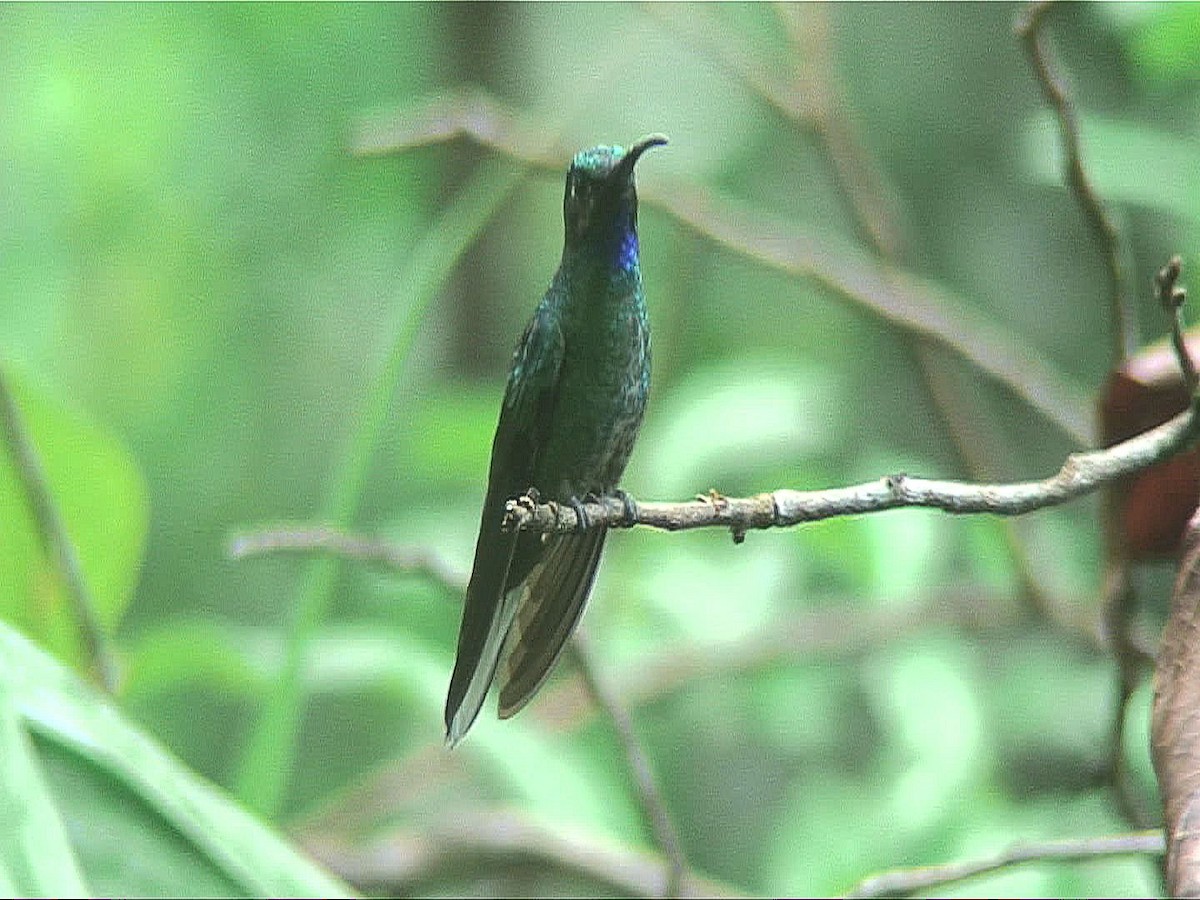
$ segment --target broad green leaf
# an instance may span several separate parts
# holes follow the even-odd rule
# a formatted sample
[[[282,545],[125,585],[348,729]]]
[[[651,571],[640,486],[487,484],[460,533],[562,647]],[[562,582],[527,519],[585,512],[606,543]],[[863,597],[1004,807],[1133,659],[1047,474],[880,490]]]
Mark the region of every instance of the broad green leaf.
[[[46,823],[59,816],[64,821],[82,876],[100,893],[128,894],[313,896],[348,895],[349,890],[304,858],[225,795],[186,768],[155,741],[124,720],[112,703],[11,628],[0,624],[0,687],[9,697],[22,726],[33,734],[35,756],[46,772],[48,787],[27,813]],[[33,872],[52,849],[40,845],[5,861],[13,890],[30,893],[27,876],[13,877],[20,864]]]
[[[80,872],[58,809],[53,800],[36,753],[15,706],[8,686],[0,682],[0,823],[0,892],[7,896],[77,896],[89,894]]]
[[[277,633],[265,659],[261,642],[250,642],[245,639],[248,629],[234,626],[226,622],[186,618],[167,622],[159,627],[142,630],[124,652],[125,669],[121,695],[128,701],[136,702],[137,698],[168,692],[180,687],[204,686],[240,697],[254,697],[262,691],[269,676],[278,670],[281,648]]]
[[[132,458],[113,436],[64,408],[7,366],[4,372],[44,470],[52,496],[77,551],[101,624],[110,631],[120,619],[135,587],[148,521],[147,491]],[[8,447],[0,447],[0,574],[0,615],[70,664],[77,665],[82,658],[78,626],[55,563],[45,555]]]
[[[1200,179],[1192,162],[1200,149],[1197,139],[1153,128],[1145,124],[1124,122],[1092,115],[1081,115],[1080,120],[1083,157],[1087,171],[1102,199],[1109,202],[1127,202],[1159,209],[1179,216],[1184,222],[1195,223],[1197,218],[1196,200],[1200,195]],[[1041,183],[1065,186],[1063,157],[1057,124],[1049,110],[1032,117],[1026,131],[1022,162],[1030,177]]]
[[[673,391],[656,400],[657,408],[638,445],[637,475],[661,498],[682,498],[713,485],[713,481],[762,466],[762,458],[797,460],[825,451],[837,441],[845,425],[835,414],[846,402],[844,385],[834,376],[813,366],[792,360],[750,356],[697,370]]]
[[[1130,54],[1142,72],[1156,79],[1176,80],[1200,75],[1200,9],[1194,4],[1139,4],[1146,15],[1136,23],[1129,45]]]

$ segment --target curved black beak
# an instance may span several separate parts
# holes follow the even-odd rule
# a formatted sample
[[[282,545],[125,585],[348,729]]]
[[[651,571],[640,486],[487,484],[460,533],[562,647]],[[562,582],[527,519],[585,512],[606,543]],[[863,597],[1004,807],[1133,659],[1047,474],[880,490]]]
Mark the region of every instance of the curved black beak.
[[[622,179],[627,179],[631,177],[635,165],[642,154],[650,148],[668,144],[668,139],[662,134],[651,134],[641,139],[632,146],[622,158],[612,172],[612,176]]]

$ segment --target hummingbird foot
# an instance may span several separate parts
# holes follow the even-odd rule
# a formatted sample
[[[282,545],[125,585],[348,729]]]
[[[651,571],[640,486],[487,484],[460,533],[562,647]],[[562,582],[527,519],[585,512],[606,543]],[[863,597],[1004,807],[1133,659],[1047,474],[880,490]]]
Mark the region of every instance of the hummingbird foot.
[[[622,489],[617,488],[614,492],[614,496],[621,501],[624,513],[624,525],[627,527],[632,527],[637,523],[639,514],[636,502],[631,495]]]
[[[576,529],[577,533],[584,533],[591,529],[591,520],[586,511],[583,504],[578,497],[573,495],[569,500],[568,504],[575,512],[577,519],[577,524]],[[593,502],[599,499],[594,493],[590,492],[584,497],[584,502]]]

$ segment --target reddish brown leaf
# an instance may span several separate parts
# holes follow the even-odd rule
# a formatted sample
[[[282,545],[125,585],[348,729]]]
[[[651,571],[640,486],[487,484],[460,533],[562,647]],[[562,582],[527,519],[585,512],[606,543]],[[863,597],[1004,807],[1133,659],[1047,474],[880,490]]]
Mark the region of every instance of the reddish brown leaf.
[[[1176,557],[1183,533],[1200,497],[1200,449],[1193,449],[1121,482],[1113,487],[1114,533],[1126,558],[1133,561]],[[1103,446],[1110,446],[1159,425],[1186,408],[1190,399],[1171,345],[1165,340],[1143,350],[1110,376],[1100,406],[1100,429]],[[1193,359],[1200,359],[1200,329],[1190,329],[1185,338]]]

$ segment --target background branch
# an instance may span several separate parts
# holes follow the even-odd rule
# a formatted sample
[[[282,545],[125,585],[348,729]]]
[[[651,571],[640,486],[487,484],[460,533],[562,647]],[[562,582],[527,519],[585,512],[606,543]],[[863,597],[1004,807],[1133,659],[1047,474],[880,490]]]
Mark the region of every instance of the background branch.
[[[792,44],[794,78],[782,98],[772,98],[777,106],[798,120],[802,111],[820,140],[836,174],[836,183],[851,207],[857,228],[879,257],[891,266],[899,266],[903,244],[898,201],[855,127],[853,111],[837,69],[831,15],[825,6],[802,7],[792,3],[775,3],[775,9]],[[962,378],[929,336],[901,330],[897,334],[919,376],[934,416],[967,476],[976,483],[996,480],[995,447],[980,439],[977,408],[963,397]],[[1013,565],[1023,586],[1022,596],[1030,610],[1053,622],[1062,620],[1060,611],[1051,607],[1047,593],[1038,582],[1017,522],[1005,521],[1004,534]],[[747,51],[740,42],[729,49],[734,59],[746,59]],[[754,79],[752,86],[761,91],[770,91],[770,81]],[[723,33],[718,29],[706,29],[711,36]],[[786,98],[803,98],[788,105]]]
[[[404,547],[386,538],[350,532],[333,526],[321,525],[289,524],[241,532],[231,537],[227,549],[229,556],[234,559],[281,553],[308,554],[326,554],[341,558],[378,565],[393,571],[423,575],[453,592],[465,590],[465,580],[434,552]]]
[[[576,666],[593,701],[611,723],[620,741],[639,800],[655,840],[667,861],[667,875],[662,896],[675,897],[680,895],[682,882],[687,866],[680,841],[651,768],[649,757],[635,732],[631,716],[616,694],[603,680],[592,661],[589,643],[583,630],[577,627],[570,644]]]
[[[901,869],[869,877],[856,885],[844,896],[851,898],[894,897],[925,891],[1011,866],[1033,862],[1056,861],[1075,861],[1130,854],[1161,854],[1165,848],[1161,833],[1155,831],[1123,835],[1017,844],[993,856],[971,861],[910,869]]]
[[[1054,69],[1043,31],[1045,19],[1053,4],[1051,0],[1039,0],[1028,7],[1018,23],[1016,30],[1032,63],[1039,85],[1056,116],[1065,153],[1067,182],[1081,206],[1099,247],[1107,269],[1110,283],[1110,306],[1113,365],[1117,365],[1134,351],[1137,339],[1133,329],[1132,317],[1128,313],[1128,304],[1118,230],[1106,212],[1084,169],[1078,118],[1063,78]]]
[[[301,839],[307,851],[326,867],[360,889],[392,895],[412,893],[424,883],[444,875],[463,878],[478,870],[494,874],[499,863],[509,868],[532,863],[542,870],[548,865],[579,874],[628,896],[662,896],[667,883],[663,876],[665,860],[614,845],[597,836],[559,825],[549,829],[516,814],[498,813],[422,828],[420,832],[394,834],[362,847],[352,847],[311,834]],[[733,897],[745,894],[721,883],[688,874],[680,883],[680,897]]]

